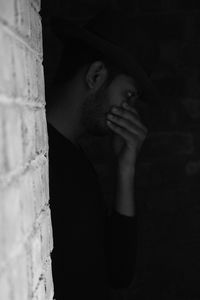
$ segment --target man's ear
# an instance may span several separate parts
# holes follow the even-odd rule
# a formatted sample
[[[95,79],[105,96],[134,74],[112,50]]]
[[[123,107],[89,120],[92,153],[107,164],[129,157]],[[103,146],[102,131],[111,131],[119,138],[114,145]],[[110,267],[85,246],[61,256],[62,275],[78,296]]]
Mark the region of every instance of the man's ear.
[[[92,63],[89,68],[86,75],[86,82],[89,88],[95,91],[99,89],[105,82],[107,78],[107,74],[108,72],[103,62],[99,61],[96,61]]]

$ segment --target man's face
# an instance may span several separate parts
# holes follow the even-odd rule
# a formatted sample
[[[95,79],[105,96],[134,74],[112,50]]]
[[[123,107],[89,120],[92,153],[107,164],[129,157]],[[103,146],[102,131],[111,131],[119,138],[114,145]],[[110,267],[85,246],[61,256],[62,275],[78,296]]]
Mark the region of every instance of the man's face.
[[[134,106],[137,96],[138,90],[137,92],[136,84],[133,78],[123,74],[122,74],[115,77],[109,85],[103,88],[88,98],[84,104],[82,112],[83,112],[83,117],[82,121],[87,131],[95,135],[104,135],[109,134],[110,130],[106,124],[106,115],[110,110],[114,106],[121,106],[122,102],[126,101],[132,106]]]

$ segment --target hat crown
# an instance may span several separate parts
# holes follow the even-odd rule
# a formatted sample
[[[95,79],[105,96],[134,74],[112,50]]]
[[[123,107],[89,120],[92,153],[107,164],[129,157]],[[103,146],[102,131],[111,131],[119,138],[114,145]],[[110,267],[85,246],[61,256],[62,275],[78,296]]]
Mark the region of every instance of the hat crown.
[[[85,26],[86,29],[90,31],[104,39],[121,47],[126,48],[126,50],[130,50],[130,45],[132,45],[132,52],[134,49],[133,41],[132,37],[134,33],[134,28],[133,23],[131,27],[130,22],[130,21],[126,16],[124,13],[119,13],[118,11],[114,11],[110,9],[107,9],[96,15],[96,17],[89,21]]]
[[[139,32],[134,19],[127,17],[124,13],[114,12],[109,9],[100,13],[86,24],[81,26],[82,25],[73,24],[65,19],[54,19],[53,25],[54,31],[61,39],[65,43],[69,37],[77,38],[85,42],[92,47],[94,47],[111,59],[111,61],[115,63],[117,67],[125,73],[133,77],[143,91],[146,99],[154,98],[157,92],[151,81],[147,75],[151,71],[148,67],[148,60],[147,65],[144,59],[149,50],[145,47],[146,37]]]
[[[153,67],[156,62],[158,55],[159,50],[147,30],[146,25],[138,23],[136,19],[127,15],[127,13],[114,10],[107,8],[101,12],[92,19],[90,19],[84,27],[91,32],[112,43],[122,48],[126,51],[133,55],[146,71],[148,75],[150,75]]]

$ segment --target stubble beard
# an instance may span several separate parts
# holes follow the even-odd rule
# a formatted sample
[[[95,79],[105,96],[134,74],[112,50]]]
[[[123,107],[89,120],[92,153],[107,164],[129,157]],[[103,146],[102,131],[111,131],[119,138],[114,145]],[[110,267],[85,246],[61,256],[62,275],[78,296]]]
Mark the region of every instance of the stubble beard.
[[[96,136],[105,136],[109,134],[109,130],[107,126],[106,125],[106,105],[108,102],[108,96],[105,89],[103,89],[87,97],[82,106],[82,126],[84,126],[85,131],[90,134]]]

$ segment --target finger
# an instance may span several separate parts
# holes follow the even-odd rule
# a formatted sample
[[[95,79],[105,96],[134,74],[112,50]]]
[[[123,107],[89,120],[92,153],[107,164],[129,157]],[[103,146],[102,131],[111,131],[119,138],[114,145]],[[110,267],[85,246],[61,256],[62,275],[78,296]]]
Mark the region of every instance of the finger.
[[[129,141],[133,139],[133,138],[132,134],[125,129],[115,124],[109,120],[107,120],[107,124],[112,131],[120,136],[127,141]]]
[[[122,103],[122,107],[127,110],[132,112],[138,115],[139,116],[137,109],[134,108],[134,107],[130,105],[129,105],[126,101]]]
[[[128,120],[134,124],[136,124],[140,129],[141,127],[144,131],[148,130],[146,128],[141,122],[138,114],[134,109],[130,110],[126,110],[122,108],[118,107],[113,107],[111,111],[114,115],[120,116],[120,117]]]
[[[118,106],[113,106],[111,110],[114,111],[112,110],[116,111],[114,110],[119,111],[117,110],[125,111],[131,113],[136,116],[139,120],[140,118],[140,117],[137,110],[131,106],[129,105],[125,102],[123,102],[122,105]]]
[[[133,120],[126,119],[120,116],[121,115],[108,114],[106,118],[115,124],[139,136],[141,135],[145,135],[147,134],[147,130],[146,127],[142,126],[140,122],[138,123],[131,121]]]
[[[132,126],[129,126],[127,125],[128,121],[122,120],[121,120],[118,122],[112,119],[107,119],[109,127],[119,134],[123,137],[130,143],[135,142],[136,139],[142,142],[146,137],[146,132],[142,130],[138,130],[138,128],[134,128],[132,124]],[[119,131],[118,129],[119,127]]]
[[[143,112],[145,107],[146,110],[146,104],[145,104],[141,101],[137,101],[134,105],[134,107],[132,104],[132,106],[126,102],[124,102],[122,103],[122,107],[126,110],[137,116],[138,120],[140,121],[142,126],[144,126],[144,125],[141,121],[140,111],[141,107]]]

